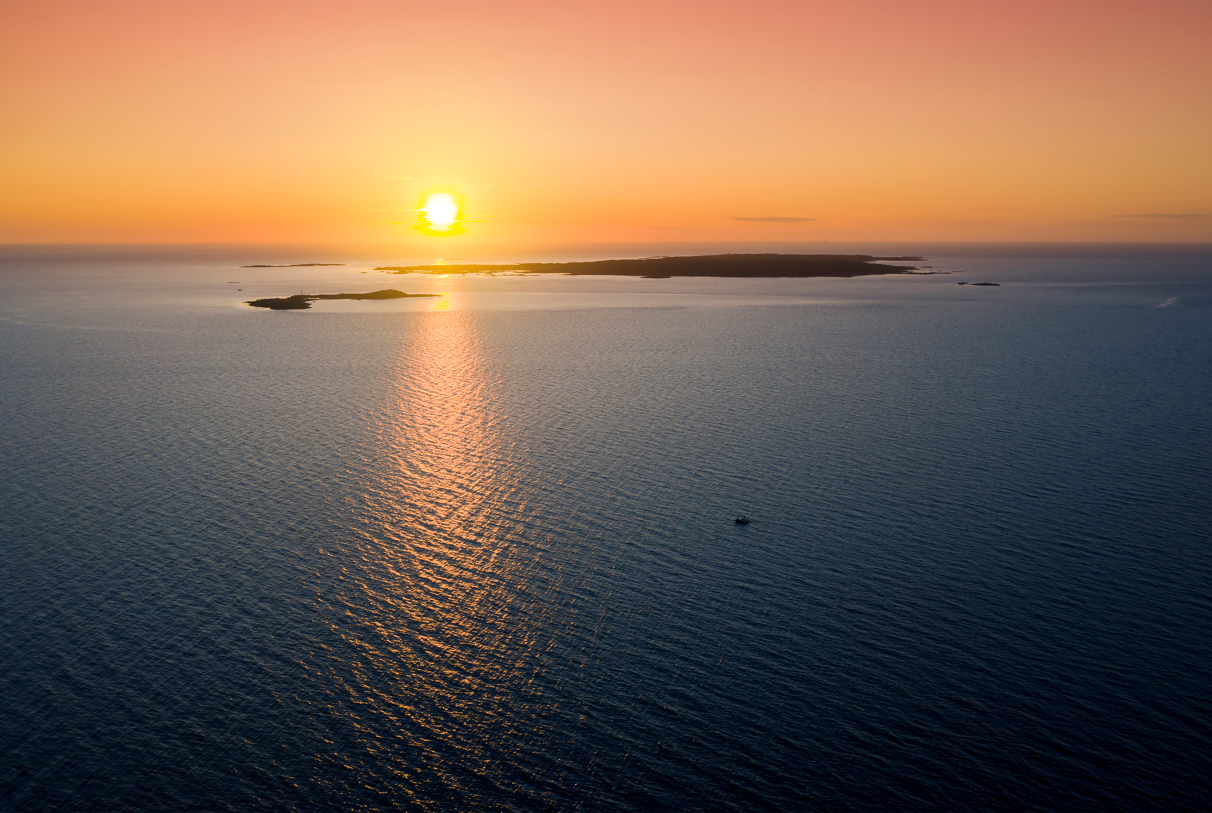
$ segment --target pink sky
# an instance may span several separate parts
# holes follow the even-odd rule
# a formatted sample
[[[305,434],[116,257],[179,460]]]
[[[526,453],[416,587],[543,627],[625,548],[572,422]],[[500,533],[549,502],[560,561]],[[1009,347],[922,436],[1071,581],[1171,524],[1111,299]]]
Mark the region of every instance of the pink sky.
[[[511,3],[301,2],[0,2],[0,242],[343,241],[455,244],[692,240],[1212,240],[1212,4],[1202,0],[1138,2],[720,2]],[[409,228],[421,193],[439,187],[462,193],[472,222],[459,238],[423,237]]]

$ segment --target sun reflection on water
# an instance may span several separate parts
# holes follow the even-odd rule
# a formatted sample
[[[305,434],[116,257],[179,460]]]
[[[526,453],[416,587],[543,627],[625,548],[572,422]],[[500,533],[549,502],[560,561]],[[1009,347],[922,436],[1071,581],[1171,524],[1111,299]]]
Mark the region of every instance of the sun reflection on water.
[[[373,463],[365,486],[360,552],[369,574],[348,597],[356,620],[347,633],[365,661],[351,666],[365,690],[377,695],[375,704],[410,745],[403,753],[383,757],[401,760],[396,771],[441,776],[448,790],[473,793],[452,765],[475,765],[482,776],[514,763],[508,757],[523,742],[535,740],[541,706],[541,658],[550,638],[548,593],[557,587],[559,574],[546,572],[540,557],[547,540],[537,537],[537,524],[528,494],[533,484],[523,479],[481,350],[474,313],[444,309],[448,296],[436,305],[440,312],[419,313],[402,347],[395,388],[378,430],[381,454]],[[359,723],[368,742],[380,740],[384,720]]]

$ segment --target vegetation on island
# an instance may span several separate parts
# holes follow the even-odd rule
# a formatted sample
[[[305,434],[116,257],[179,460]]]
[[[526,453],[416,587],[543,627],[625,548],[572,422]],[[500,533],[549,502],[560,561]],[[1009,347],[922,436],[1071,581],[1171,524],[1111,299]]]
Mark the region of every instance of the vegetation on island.
[[[348,293],[317,295],[300,294],[277,298],[265,298],[248,301],[244,303],[254,307],[278,310],[309,309],[314,300],[384,300],[391,299],[440,296],[440,294],[409,294],[393,289],[386,289],[367,293]]]
[[[677,277],[725,277],[748,278],[797,277],[849,277],[878,274],[907,273],[917,270],[911,266],[883,265],[876,261],[896,261],[917,262],[924,258],[907,256],[774,254],[723,254],[725,255],[672,256],[576,262],[494,263],[472,264],[436,264],[379,267],[374,270],[398,274],[425,272],[452,274],[504,271],[528,273],[556,273],[570,275],[598,275],[631,276],[654,279]]]

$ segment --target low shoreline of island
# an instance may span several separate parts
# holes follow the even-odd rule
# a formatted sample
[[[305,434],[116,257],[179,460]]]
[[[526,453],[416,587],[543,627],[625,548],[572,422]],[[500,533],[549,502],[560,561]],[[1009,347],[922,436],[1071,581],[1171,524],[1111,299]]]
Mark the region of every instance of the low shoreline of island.
[[[567,276],[622,276],[653,280],[696,277],[737,278],[809,278],[820,277],[847,278],[870,275],[929,275],[951,273],[946,271],[928,270],[931,266],[888,265],[887,262],[921,262],[926,258],[913,256],[772,254],[726,254],[722,255],[673,256],[567,262],[430,264],[375,267],[375,271],[397,275],[420,273],[448,275],[504,272],[519,275],[557,274]],[[274,310],[309,310],[313,302],[320,300],[380,300],[443,296],[435,293],[409,294],[393,288],[368,293],[304,294],[246,301],[249,306]],[[956,284],[990,285],[997,283],[961,283]]]
[[[317,294],[300,294],[284,297],[255,299],[244,303],[253,307],[275,310],[295,310],[310,309],[313,301],[320,300],[382,300],[410,298],[438,297],[442,294],[425,293],[421,294],[409,294],[393,289],[385,289],[379,291],[364,293]]]
[[[434,264],[403,266],[380,266],[373,270],[394,274],[427,273],[455,274],[505,272],[528,274],[560,274],[578,276],[630,276],[651,279],[682,277],[775,278],[833,277],[846,278],[865,275],[906,274],[918,271],[916,266],[885,265],[881,262],[921,262],[925,258],[912,256],[767,254],[726,254],[722,255],[672,256],[573,262]]]

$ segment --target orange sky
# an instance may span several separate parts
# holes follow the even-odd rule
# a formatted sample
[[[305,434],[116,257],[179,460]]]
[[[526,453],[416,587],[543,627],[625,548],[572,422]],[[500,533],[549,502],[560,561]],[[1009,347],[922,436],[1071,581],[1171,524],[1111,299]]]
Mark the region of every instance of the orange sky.
[[[369,1],[0,0],[0,242],[379,242],[465,248],[504,243],[718,240],[1212,240],[1212,4],[1204,0],[1107,0],[747,2],[652,0],[419,3]],[[464,194],[471,223],[458,238],[425,237],[409,229],[420,192],[438,186]]]

